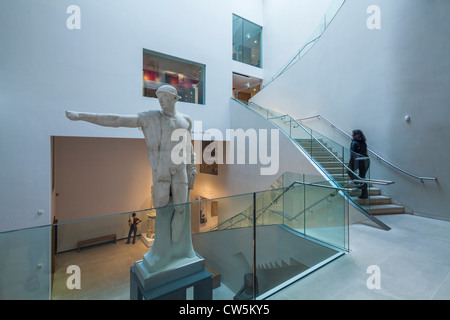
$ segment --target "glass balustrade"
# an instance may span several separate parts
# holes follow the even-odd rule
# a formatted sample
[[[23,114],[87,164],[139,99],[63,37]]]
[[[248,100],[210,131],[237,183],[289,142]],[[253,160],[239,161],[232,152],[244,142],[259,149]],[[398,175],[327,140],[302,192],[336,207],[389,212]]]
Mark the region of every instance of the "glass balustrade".
[[[29,228],[4,232],[0,232],[0,300],[46,300],[50,298],[51,278],[51,237],[50,237],[52,226],[43,226],[41,227]]]
[[[279,70],[270,80],[263,84],[263,88],[267,86],[302,58],[317,42],[325,31],[340,9],[344,4],[346,0],[332,0],[329,7],[325,13],[323,18],[319,23],[317,27],[292,58]]]
[[[287,114],[283,114],[260,106],[252,102],[245,106],[256,112],[271,122],[288,135],[294,143],[298,144],[311,158],[321,169],[325,176],[334,183],[337,187],[346,188],[351,188],[347,195],[360,210],[370,215],[370,185],[361,182],[353,183],[354,179],[349,176],[349,171],[355,175],[357,180],[370,180],[370,165],[364,178],[359,177],[357,169],[351,170],[348,166],[351,155],[350,149],[339,144],[300,123]],[[367,198],[362,201],[358,197],[362,195],[362,188],[368,188]],[[363,156],[359,155],[355,155],[356,158],[363,162],[365,161]]]
[[[264,299],[285,286],[311,272],[320,265],[343,254],[349,249],[348,236],[348,207],[340,189],[332,186],[321,177],[286,173],[279,178],[268,190],[233,196],[182,204],[178,206],[191,211],[192,228],[200,219],[199,209],[202,205],[214,205],[219,221],[217,226],[201,233],[196,231],[191,235],[194,250],[204,258],[210,272],[220,274],[220,286],[214,288],[213,299]],[[131,212],[10,231],[0,233],[0,299],[74,300],[105,299],[130,299],[130,268],[151,249],[145,238],[151,238],[152,216],[156,210],[155,228],[159,228],[158,214],[165,214],[176,206],[133,211],[140,220],[135,245],[131,234],[129,245],[127,242]]]
[[[267,190],[246,195],[236,196],[242,205],[235,215],[222,222],[210,231],[193,235],[194,246],[223,278],[223,285],[230,290],[228,298],[239,299],[250,299],[253,293],[255,299],[265,298],[290,283],[304,276],[326,261],[334,258],[349,250],[348,205],[341,189],[334,187],[320,176],[312,176],[301,174],[285,173]],[[235,197],[221,199],[226,202],[233,201]],[[251,251],[245,239],[252,241]],[[250,201],[249,196],[253,197],[251,204],[244,208]],[[226,236],[230,236],[229,240],[224,240]],[[257,283],[254,289],[252,283]]]

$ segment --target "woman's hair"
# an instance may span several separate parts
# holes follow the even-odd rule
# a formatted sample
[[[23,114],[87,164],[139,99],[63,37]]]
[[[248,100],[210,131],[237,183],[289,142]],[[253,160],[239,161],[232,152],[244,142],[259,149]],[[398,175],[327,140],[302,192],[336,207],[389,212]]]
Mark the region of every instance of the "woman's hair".
[[[359,141],[366,142],[366,139],[362,131],[358,129],[357,130],[353,130],[352,135],[354,141]]]

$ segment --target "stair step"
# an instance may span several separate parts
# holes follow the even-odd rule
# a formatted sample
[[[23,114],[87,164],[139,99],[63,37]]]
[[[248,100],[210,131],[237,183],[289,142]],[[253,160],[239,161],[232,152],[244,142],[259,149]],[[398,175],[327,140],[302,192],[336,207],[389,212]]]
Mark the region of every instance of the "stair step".
[[[336,158],[329,154],[325,154],[323,155],[314,155],[312,156],[316,161],[321,162],[335,162],[336,160]]]
[[[382,205],[374,205],[369,207],[363,206],[363,208],[370,212],[373,215],[383,215],[396,214],[400,214],[405,213],[404,206],[397,205],[391,204],[386,204]]]
[[[323,146],[319,144],[315,145],[305,144],[299,144],[306,150],[316,152],[321,151],[325,151],[332,150],[324,145],[325,146]]]
[[[334,180],[342,182],[350,180],[349,176],[348,175],[336,174],[331,174],[331,176],[332,176]]]
[[[337,160],[333,158],[333,160],[329,161],[324,161],[318,162],[325,168],[332,168],[341,167],[342,169],[342,165],[341,163],[336,161]]]
[[[377,196],[381,195],[381,190],[378,188],[370,187],[369,186],[368,191],[370,197]],[[348,193],[353,197],[357,197],[361,194],[361,190],[359,189],[355,189]],[[365,199],[360,199],[363,200]]]
[[[333,177],[338,179],[345,178],[346,180],[350,180],[350,178],[347,173],[342,173],[342,168],[339,173],[332,173],[328,171]]]
[[[357,197],[354,198],[354,201],[360,205],[362,206],[371,205],[369,206],[378,205],[392,204],[392,200],[390,197],[381,195],[372,195],[374,196],[370,196],[370,198],[366,199],[361,199]]]
[[[212,274],[212,285],[213,289],[220,287],[221,283],[221,277],[219,272],[218,272],[207,263],[205,263],[205,269]]]
[[[313,150],[311,153],[311,150],[305,149],[313,158],[318,157],[322,158],[327,157],[331,158],[335,159],[334,158],[331,154],[333,154],[337,157],[338,157],[337,153],[331,151],[323,150]]]
[[[327,173],[334,174],[347,174],[346,169],[342,166],[340,167],[330,167],[324,168],[329,172]]]
[[[294,140],[301,144],[311,144],[312,142],[313,146],[315,144],[320,145],[318,141],[320,141],[320,143],[324,144],[324,142],[319,139],[315,140],[316,139],[307,138],[309,139],[296,139]]]

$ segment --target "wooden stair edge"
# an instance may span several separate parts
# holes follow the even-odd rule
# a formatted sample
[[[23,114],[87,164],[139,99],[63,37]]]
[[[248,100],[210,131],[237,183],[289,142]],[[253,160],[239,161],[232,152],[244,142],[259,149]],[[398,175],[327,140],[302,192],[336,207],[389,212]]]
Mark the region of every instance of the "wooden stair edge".
[[[209,272],[211,273],[212,277],[213,289],[220,287],[221,283],[221,276],[219,272],[215,270],[212,266],[205,262],[205,269]]]
[[[404,214],[405,212],[405,207],[400,205],[390,204],[386,204],[382,205],[372,205],[368,207],[368,211],[373,215],[381,215],[400,214]]]

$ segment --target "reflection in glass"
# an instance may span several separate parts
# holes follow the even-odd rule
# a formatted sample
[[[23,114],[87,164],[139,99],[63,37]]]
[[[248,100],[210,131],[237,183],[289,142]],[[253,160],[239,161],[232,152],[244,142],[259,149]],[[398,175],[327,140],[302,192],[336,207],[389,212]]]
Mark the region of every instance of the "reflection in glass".
[[[156,91],[162,84],[169,84],[173,86],[177,89],[181,101],[198,104],[205,104],[205,92],[204,87],[205,69],[205,65],[178,58],[159,53],[144,49],[143,56],[143,95],[147,97],[152,97],[156,98]]]
[[[255,24],[238,16],[233,15],[233,60],[241,62],[257,67],[261,68],[261,41],[262,27]]]
[[[215,217],[217,225],[207,228],[199,228],[199,215],[194,216],[192,240],[195,251],[204,258],[208,269],[215,276],[214,299],[265,299],[278,290],[299,279],[348,251],[349,213],[347,201],[339,188],[333,187],[329,181],[324,181],[322,176],[311,176],[295,173],[284,173],[267,190],[245,194],[197,201],[179,206],[192,206],[191,212],[200,212],[200,208],[210,208],[212,214],[207,217]],[[130,299],[129,271],[131,266],[150,250],[140,240],[134,245],[124,245],[129,228],[127,222],[131,211],[118,214],[0,233],[0,299]],[[93,243],[76,251],[78,241],[101,236],[106,234],[117,234],[117,242]],[[74,274],[67,271],[78,266],[81,273],[78,281],[80,288],[75,290],[71,285]],[[155,208],[134,211],[140,220],[152,219],[152,212]],[[140,230],[141,240],[147,233],[147,226],[152,231],[159,226],[143,223]],[[58,250],[53,249],[56,242]]]

